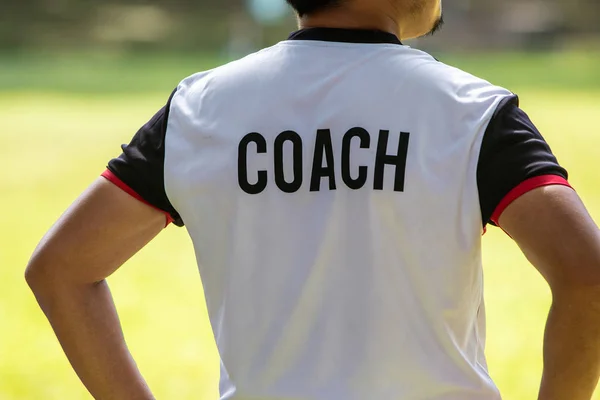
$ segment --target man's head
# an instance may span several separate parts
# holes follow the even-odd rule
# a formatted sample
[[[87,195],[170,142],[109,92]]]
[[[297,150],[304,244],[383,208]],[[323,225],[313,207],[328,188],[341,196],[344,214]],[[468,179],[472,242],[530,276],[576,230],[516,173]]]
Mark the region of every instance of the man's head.
[[[288,4],[295,10],[299,17],[303,17],[330,9],[339,5],[339,4],[344,2],[344,0],[287,0]]]
[[[330,21],[333,26],[340,26],[338,19],[343,15],[347,20],[349,14],[353,14],[353,20],[364,19],[367,26],[371,26],[375,15],[378,15],[381,20],[393,21],[402,40],[422,36],[433,33],[441,27],[443,21],[442,16],[442,0],[286,0],[294,9],[303,22],[317,17],[321,24],[325,21]]]

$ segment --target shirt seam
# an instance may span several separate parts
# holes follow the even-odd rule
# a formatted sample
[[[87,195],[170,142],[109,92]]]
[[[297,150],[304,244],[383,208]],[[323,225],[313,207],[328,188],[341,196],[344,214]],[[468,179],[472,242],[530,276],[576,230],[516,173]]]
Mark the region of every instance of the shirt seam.
[[[286,40],[278,43],[278,45],[285,46],[296,46],[334,48],[355,48],[358,46],[363,47],[386,48],[407,49],[411,49],[411,47],[403,44],[383,43],[362,43],[340,42],[335,42],[315,40]]]

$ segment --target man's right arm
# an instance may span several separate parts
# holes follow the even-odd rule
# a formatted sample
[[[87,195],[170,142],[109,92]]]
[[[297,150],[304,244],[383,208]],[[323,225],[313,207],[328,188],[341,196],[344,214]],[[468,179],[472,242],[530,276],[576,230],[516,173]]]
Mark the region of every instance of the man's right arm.
[[[517,243],[531,262],[548,282],[552,292],[552,305],[547,322],[544,344],[544,368],[539,400],[591,400],[600,376],[600,232],[576,192],[565,186],[546,186],[531,191],[518,198],[504,210],[499,219],[499,224]]]
[[[64,214],[43,238],[33,255],[26,270],[26,279],[37,299],[75,371],[95,399],[128,400],[146,400],[154,398],[136,365],[127,347],[115,306],[105,279],[111,275],[128,259],[135,254],[165,227],[165,214],[139,201],[103,178],[98,178]]]
[[[126,345],[117,312],[106,281],[124,262],[135,254],[159,233],[170,222],[183,227],[183,221],[171,203],[165,191],[164,176],[165,139],[171,99],[135,135],[119,157],[110,161],[107,169],[62,216],[39,244],[27,267],[26,278],[42,309],[46,315],[74,369],[95,399],[128,400],[153,398]]]

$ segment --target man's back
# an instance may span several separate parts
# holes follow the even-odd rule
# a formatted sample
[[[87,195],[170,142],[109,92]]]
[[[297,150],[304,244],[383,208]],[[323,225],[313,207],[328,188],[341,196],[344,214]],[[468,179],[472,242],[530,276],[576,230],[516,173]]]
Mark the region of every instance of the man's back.
[[[500,102],[513,94],[444,65],[424,53],[381,39],[382,43],[345,43],[324,41],[331,30],[310,30],[293,39],[228,65],[184,80],[172,98],[166,135],[165,180],[167,194],[194,239],[211,318],[222,357],[222,386],[236,398],[359,399],[369,398],[436,399],[498,398],[498,393],[485,371],[480,243],[483,228],[477,183],[478,152],[488,123]],[[346,31],[349,40],[366,40],[354,31]]]
[[[221,357],[221,399],[247,400],[349,400],[362,399],[441,400],[486,400],[500,397],[485,367],[480,241],[486,224],[501,225],[516,241],[549,284],[553,297],[544,343],[544,371],[539,400],[590,400],[600,373],[600,233],[540,133],[509,92],[437,62],[428,55],[402,46],[398,38],[422,36],[442,25],[440,0],[290,0],[303,28],[288,41],[237,62],[184,80],[161,110],[136,133],[123,152],[57,222],[40,243],[28,265],[26,277],[76,372],[96,399],[154,399],[127,348],[106,278],[164,229],[165,221],[188,228],[196,249],[210,315]]]

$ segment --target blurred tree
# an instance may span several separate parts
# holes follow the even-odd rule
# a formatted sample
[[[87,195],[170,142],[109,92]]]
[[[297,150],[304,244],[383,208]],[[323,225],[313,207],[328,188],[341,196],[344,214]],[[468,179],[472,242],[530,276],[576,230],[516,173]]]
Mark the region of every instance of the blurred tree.
[[[214,50],[226,48],[235,36],[240,44],[244,35],[258,46],[270,43],[280,38],[283,33],[293,29],[293,22],[290,18],[263,28],[248,14],[247,0],[111,0],[107,1],[87,0],[0,0],[0,49],[13,49],[33,47],[49,47],[68,48],[101,45],[117,46],[123,49],[158,48],[177,50]],[[467,43],[469,48],[514,45],[516,40],[528,41],[528,29],[539,34],[538,24],[544,30],[558,33],[557,26],[574,34],[600,34],[600,0],[509,0],[502,2],[495,0],[454,0],[445,2],[444,8],[457,27],[450,27],[432,43],[443,42],[451,46],[455,43]],[[557,11],[559,24],[540,24],[541,19],[537,13],[543,13],[546,8]],[[521,11],[524,3],[538,5],[527,9],[529,14],[525,17]],[[144,35],[144,23],[149,29]]]
[[[586,33],[600,33],[600,2],[595,0],[559,0],[558,4],[565,26],[571,31],[575,32],[580,31]]]

